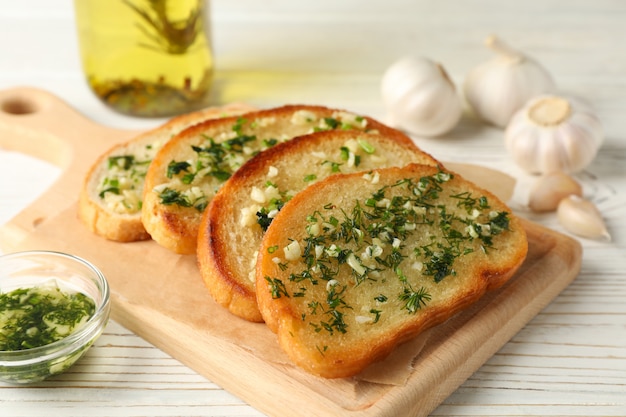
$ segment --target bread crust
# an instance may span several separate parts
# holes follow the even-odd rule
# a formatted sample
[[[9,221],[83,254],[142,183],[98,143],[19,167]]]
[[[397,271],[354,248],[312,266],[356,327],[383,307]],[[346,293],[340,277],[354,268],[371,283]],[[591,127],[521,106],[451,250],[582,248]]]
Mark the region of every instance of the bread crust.
[[[256,279],[258,304],[263,318],[270,329],[277,333],[279,343],[296,365],[313,374],[328,378],[353,376],[370,364],[387,356],[397,345],[446,320],[480,299],[486,292],[498,288],[514,275],[525,259],[528,248],[525,232],[520,222],[503,203],[493,195],[457,175],[442,185],[441,204],[445,204],[448,213],[456,212],[454,207],[459,201],[448,197],[448,191],[456,193],[467,191],[486,197],[489,204],[489,210],[508,213],[508,229],[493,236],[493,247],[483,252],[475,250],[455,259],[453,265],[456,274],[445,276],[437,283],[429,276],[403,262],[397,271],[383,270],[381,278],[365,281],[358,285],[352,285],[344,265],[336,278],[341,286],[345,286],[344,298],[351,308],[343,310],[348,328],[345,334],[335,330],[332,334],[322,328],[318,331],[312,330],[319,318],[308,308],[316,297],[330,293],[328,287],[309,285],[307,280],[295,284],[289,277],[300,270],[302,259],[286,262],[281,250],[294,240],[301,241],[307,236],[303,232],[307,216],[316,211],[321,212],[332,203],[333,207],[329,213],[337,214],[335,207],[350,212],[355,200],[370,196],[383,185],[390,186],[399,181],[437,175],[437,168],[421,165],[410,165],[403,168],[380,168],[380,185],[373,186],[354,174],[342,174],[330,177],[309,187],[305,196],[297,195],[284,206],[265,233],[258,257]],[[391,294],[398,294],[405,284],[398,278],[400,270],[412,287],[423,286],[433,297],[411,314],[407,314],[400,297]],[[418,234],[413,234],[398,247],[407,248],[406,259],[412,259],[413,248],[424,248],[422,239],[426,236],[442,236],[434,227],[421,225]],[[367,305],[376,305],[380,312],[380,321],[359,323],[356,318],[357,313],[367,316]],[[268,278],[280,279],[285,286],[285,293],[276,294],[277,287],[270,286]],[[388,295],[388,299],[378,304],[371,304],[372,297],[379,293]],[[303,297],[293,297],[299,286],[307,287]],[[479,238],[466,241],[479,244]],[[347,191],[352,195],[345,197]]]
[[[202,122],[182,131],[171,140],[157,153],[147,173],[143,199],[142,218],[144,226],[153,239],[161,245],[179,254],[192,254],[196,252],[200,220],[204,210],[226,179],[219,179],[213,170],[218,168],[203,166],[204,170],[209,169],[209,174],[204,173],[190,184],[180,184],[182,173],[168,177],[168,167],[172,161],[178,162],[191,161],[195,164],[200,154],[196,149],[220,145],[239,138],[254,137],[242,147],[243,151],[238,148],[216,163],[220,170],[227,170],[227,175],[231,175],[255,153],[267,149],[263,142],[269,138],[284,142],[294,137],[310,133],[321,126],[325,129],[344,129],[349,124],[351,129],[385,132],[393,130],[378,121],[343,110],[319,106],[294,104],[248,113],[245,118],[234,117]],[[187,207],[175,204],[163,204],[162,194],[165,189],[171,193],[173,189],[179,195],[193,195],[194,202],[186,202]],[[341,124],[335,125],[326,123],[332,120]],[[199,193],[192,192],[193,186]]]
[[[99,188],[108,174],[108,161],[110,157],[132,156],[147,146],[166,143],[171,136],[196,123],[209,119],[245,113],[256,109],[243,103],[234,103],[223,106],[213,107],[174,117],[158,127],[138,135],[126,142],[113,146],[101,155],[89,169],[80,192],[78,207],[78,216],[82,223],[92,232],[112,241],[127,242],[145,240],[150,238],[141,221],[141,213],[139,207],[136,211],[118,212],[111,208],[100,195]],[[138,196],[142,195],[143,183],[138,183]]]
[[[259,322],[263,320],[257,305],[255,279],[256,253],[263,237],[263,231],[257,221],[242,227],[243,211],[252,204],[257,207],[250,195],[254,188],[262,189],[268,181],[272,182],[277,191],[305,192],[307,184],[301,179],[307,174],[315,174],[317,181],[334,173],[328,167],[329,162],[341,163],[340,148],[351,141],[364,140],[375,148],[371,156],[360,149],[358,153],[361,162],[358,166],[338,168],[345,172],[361,172],[384,166],[405,165],[412,162],[434,165],[440,163],[416,146],[411,139],[398,131],[391,130],[382,134],[366,134],[356,131],[327,131],[301,136],[275,146],[255,156],[238,169],[213,198],[202,218],[199,230],[197,252],[198,265],[206,286],[217,302],[230,310],[233,314],[250,321]],[[277,171],[274,177],[268,176],[268,171],[272,168]],[[325,157],[310,157],[317,152]]]

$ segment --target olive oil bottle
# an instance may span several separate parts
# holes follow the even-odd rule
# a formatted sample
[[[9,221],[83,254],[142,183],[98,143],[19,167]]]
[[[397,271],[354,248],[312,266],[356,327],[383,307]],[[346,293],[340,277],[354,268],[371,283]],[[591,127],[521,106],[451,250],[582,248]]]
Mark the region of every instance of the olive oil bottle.
[[[74,0],[76,19],[83,68],[90,88],[106,105],[121,113],[145,117],[166,117],[198,109],[208,105],[213,73],[213,56],[211,47],[208,17],[209,0]]]

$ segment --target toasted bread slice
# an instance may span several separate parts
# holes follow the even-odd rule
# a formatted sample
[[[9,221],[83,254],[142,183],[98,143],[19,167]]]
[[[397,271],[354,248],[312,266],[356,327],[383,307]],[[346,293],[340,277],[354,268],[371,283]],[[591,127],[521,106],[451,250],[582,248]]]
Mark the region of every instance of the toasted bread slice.
[[[207,287],[218,303],[226,307],[234,314],[250,321],[263,321],[256,302],[255,266],[258,250],[265,230],[282,205],[298,192],[313,183],[335,173],[365,171],[387,166],[403,166],[412,162],[437,165],[436,160],[416,147],[409,138],[397,131],[390,132],[385,135],[364,133],[359,131],[325,131],[297,137],[290,141],[279,144],[257,155],[237,170],[214,197],[203,216],[199,231],[197,258],[200,270]]]
[[[150,163],[157,152],[173,135],[192,125],[208,119],[238,115],[257,109],[244,104],[235,103],[220,107],[214,107],[175,117],[157,128],[141,134],[126,142],[114,146],[98,158],[89,170],[80,193],[78,211],[79,218],[91,231],[110,240],[125,242],[149,239],[149,235],[141,222],[141,211],[144,177]]]
[[[171,140],[158,152],[147,173],[142,216],[144,227],[157,243],[177,253],[192,254],[196,252],[198,230],[202,214],[219,188],[239,167],[257,153],[292,138],[319,130],[350,130],[386,132],[392,129],[372,119],[344,111],[318,106],[289,105],[250,113],[243,117],[234,117],[217,120],[210,120],[186,129]]]
[[[262,316],[270,329],[277,333],[279,343],[296,365],[313,374],[329,378],[354,376],[370,364],[387,356],[397,345],[442,322],[478,300],[485,292],[502,286],[521,265],[527,253],[527,238],[520,221],[495,196],[457,175],[431,166],[411,164],[403,168],[384,168],[365,178],[362,174],[342,174],[331,176],[309,187],[286,203],[271,223],[262,240],[257,265],[257,299]]]

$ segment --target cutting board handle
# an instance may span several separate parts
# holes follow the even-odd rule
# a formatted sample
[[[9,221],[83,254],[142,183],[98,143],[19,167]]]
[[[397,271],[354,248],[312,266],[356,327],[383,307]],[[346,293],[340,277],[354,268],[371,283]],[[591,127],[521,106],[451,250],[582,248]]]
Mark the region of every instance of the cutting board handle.
[[[61,168],[61,173],[55,184],[1,229],[2,241],[16,241],[32,232],[43,220],[54,215],[77,201],[79,191],[88,170],[98,156],[117,143],[130,139],[138,132],[115,129],[97,124],[81,114],[62,100],[50,93],[39,89],[27,87],[19,87],[0,91],[0,147],[7,150],[19,152],[51,163]]]
[[[118,130],[99,125],[87,118],[56,96],[43,90],[29,87],[18,87],[0,92],[0,147],[23,153],[49,162],[62,168],[67,168],[74,159],[86,157],[90,154],[97,154],[135,132]]]

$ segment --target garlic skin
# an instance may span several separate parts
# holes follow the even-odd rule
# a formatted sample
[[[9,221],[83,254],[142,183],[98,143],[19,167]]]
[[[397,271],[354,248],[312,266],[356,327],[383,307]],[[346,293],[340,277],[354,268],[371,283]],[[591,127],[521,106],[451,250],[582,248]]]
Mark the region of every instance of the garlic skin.
[[[407,56],[393,63],[384,73],[381,82],[381,95],[388,112],[388,124],[414,134],[424,136],[438,136],[446,133],[456,126],[462,116],[462,105],[455,86],[442,66],[434,61],[423,57]]]
[[[594,239],[602,238],[610,242],[611,238],[599,211],[593,203],[580,197],[572,195],[563,199],[559,204],[557,210],[557,216],[559,221],[564,228],[570,232],[582,237]]]
[[[519,166],[530,173],[539,174],[560,171],[567,173],[575,173],[587,167],[595,157],[604,137],[603,129],[599,120],[589,105],[581,100],[569,97],[542,95],[532,99],[514,115],[505,131],[505,144],[508,151]]]
[[[535,183],[530,192],[528,205],[531,210],[535,212],[551,212],[556,210],[561,200],[571,195],[582,197],[582,186],[572,177],[560,171],[556,171],[542,176]]]
[[[496,53],[496,57],[475,67],[466,76],[463,87],[465,99],[475,115],[489,123],[502,128],[506,126],[513,115],[517,111],[531,98],[541,94],[554,92],[556,87],[552,77],[544,67],[533,59],[510,47],[492,35],[485,40],[485,44]]]

